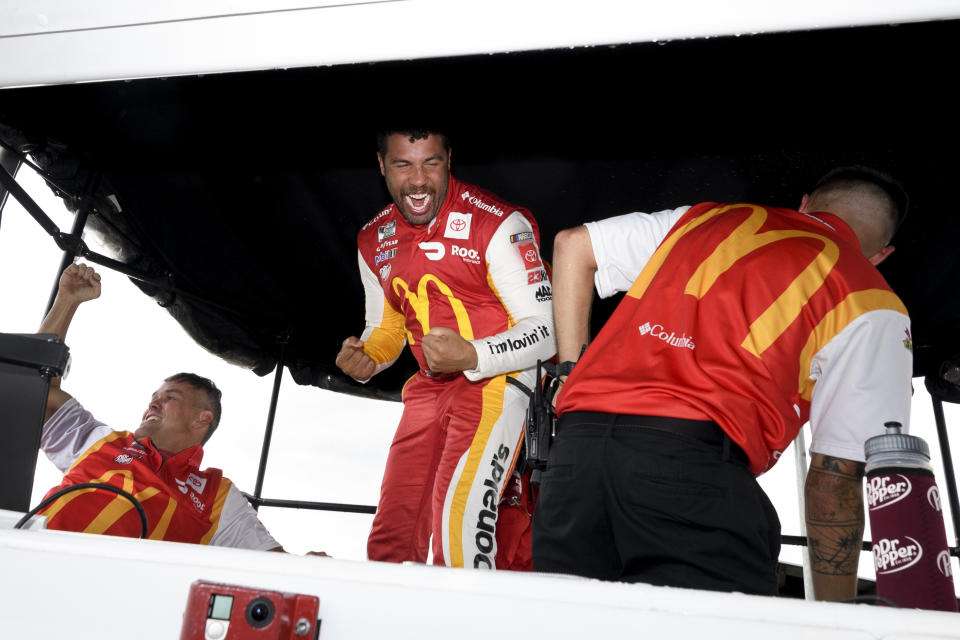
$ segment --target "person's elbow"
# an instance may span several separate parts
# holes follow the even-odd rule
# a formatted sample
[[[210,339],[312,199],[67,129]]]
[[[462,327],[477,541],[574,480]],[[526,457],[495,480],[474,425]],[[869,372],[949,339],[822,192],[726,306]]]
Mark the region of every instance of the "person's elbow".
[[[66,402],[70,400],[72,396],[59,388],[58,381],[55,387],[53,381],[48,392],[48,396],[44,414],[44,424],[49,421],[52,417]]]
[[[581,225],[576,227],[565,229],[557,234],[554,241],[553,262],[555,271],[573,268],[595,271],[597,267],[589,232],[586,226]]]

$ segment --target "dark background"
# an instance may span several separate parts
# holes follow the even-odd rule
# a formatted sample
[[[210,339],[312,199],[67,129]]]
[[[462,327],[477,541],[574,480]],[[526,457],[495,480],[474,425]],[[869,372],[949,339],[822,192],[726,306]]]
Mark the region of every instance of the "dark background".
[[[205,347],[264,376],[276,365],[278,335],[288,336],[287,364],[298,383],[393,399],[416,364],[409,355],[364,388],[341,376],[333,363],[343,337],[362,332],[364,302],[356,264],[355,232],[389,200],[376,166],[375,132],[386,124],[428,124],[447,129],[453,142],[454,174],[531,209],[538,219],[547,258],[557,230],[590,220],[635,210],[650,211],[703,201],[751,201],[794,207],[819,176],[838,164],[864,163],[900,178],[912,198],[911,213],[894,243],[898,249],[880,269],[912,313],[917,375],[937,372],[943,360],[960,354],[960,305],[957,290],[959,222],[952,199],[960,168],[955,98],[957,21],[929,23],[303,69],[0,90],[0,140],[29,153],[67,193],[80,194],[91,175],[100,179],[89,226],[110,237],[124,262],[202,300],[144,285]],[[597,304],[594,321],[599,326],[614,302]],[[123,209],[118,213],[105,198],[113,193]]]

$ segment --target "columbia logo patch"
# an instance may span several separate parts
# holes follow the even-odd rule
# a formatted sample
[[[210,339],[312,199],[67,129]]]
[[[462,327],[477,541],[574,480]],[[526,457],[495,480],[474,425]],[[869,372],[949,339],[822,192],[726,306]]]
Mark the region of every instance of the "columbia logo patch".
[[[693,338],[689,337],[684,334],[678,335],[673,331],[669,331],[658,323],[651,324],[646,322],[642,325],[638,326],[638,331],[641,336],[648,336],[653,337],[673,347],[695,350],[695,343]]]

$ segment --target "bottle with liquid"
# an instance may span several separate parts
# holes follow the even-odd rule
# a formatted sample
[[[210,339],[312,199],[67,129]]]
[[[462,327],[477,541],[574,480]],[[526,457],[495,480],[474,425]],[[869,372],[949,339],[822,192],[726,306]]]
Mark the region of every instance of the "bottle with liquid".
[[[866,495],[873,541],[873,552],[876,574],[877,594],[903,607],[950,611],[958,611],[939,491],[932,470],[928,445],[922,438],[901,433],[900,422],[887,422],[887,434],[868,439],[865,445],[867,482]]]

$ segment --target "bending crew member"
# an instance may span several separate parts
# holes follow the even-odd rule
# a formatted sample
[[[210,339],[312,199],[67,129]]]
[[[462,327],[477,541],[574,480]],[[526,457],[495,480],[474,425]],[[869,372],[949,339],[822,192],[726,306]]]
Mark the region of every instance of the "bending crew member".
[[[909,422],[912,346],[907,311],[875,267],[894,251],[889,243],[905,211],[906,197],[895,182],[873,170],[851,166],[830,172],[801,203],[799,211],[751,204],[703,204],[650,214],[629,214],[561,232],[555,243],[555,316],[560,359],[574,361],[587,339],[592,282],[602,297],[626,290],[625,297],[571,372],[558,398],[559,425],[534,518],[534,560],[537,570],[573,573],[597,578],[776,595],[780,529],[776,512],[753,477],[771,468],[808,418],[812,426],[811,466],[806,485],[806,519],[816,598],[835,599],[854,595],[863,523],[862,482],[865,439],[884,432],[885,421]]]

